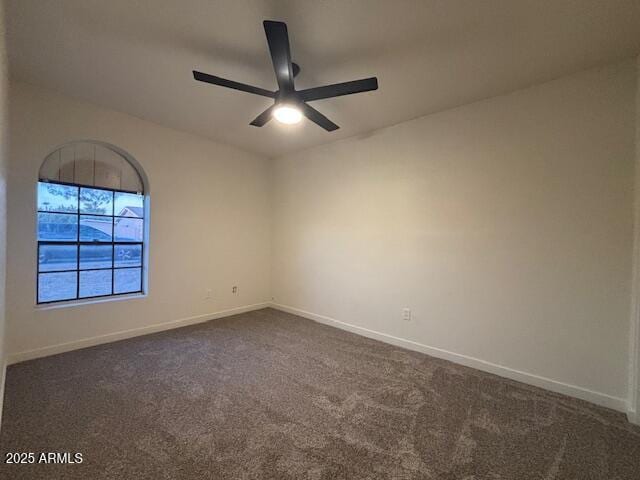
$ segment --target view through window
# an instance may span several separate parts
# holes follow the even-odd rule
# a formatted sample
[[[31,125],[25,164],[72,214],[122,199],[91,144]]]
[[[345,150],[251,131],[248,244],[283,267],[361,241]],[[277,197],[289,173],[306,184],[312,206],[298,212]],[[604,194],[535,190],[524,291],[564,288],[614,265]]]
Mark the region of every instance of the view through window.
[[[38,257],[37,302],[44,303],[142,292],[144,237],[144,195],[138,193],[54,182],[38,182],[37,219]]]

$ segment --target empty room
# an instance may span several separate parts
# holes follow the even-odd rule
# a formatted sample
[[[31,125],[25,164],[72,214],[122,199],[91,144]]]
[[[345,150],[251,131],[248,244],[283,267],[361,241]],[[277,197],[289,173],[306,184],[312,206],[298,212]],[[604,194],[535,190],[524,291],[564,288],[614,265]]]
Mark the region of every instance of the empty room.
[[[640,480],[640,2],[636,0],[0,0],[0,479],[478,480]]]

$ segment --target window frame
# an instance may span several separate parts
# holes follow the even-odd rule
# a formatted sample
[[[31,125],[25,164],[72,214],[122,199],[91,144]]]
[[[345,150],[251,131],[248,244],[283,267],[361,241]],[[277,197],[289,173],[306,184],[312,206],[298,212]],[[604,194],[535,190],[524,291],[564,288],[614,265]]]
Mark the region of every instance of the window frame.
[[[37,244],[36,255],[36,305],[39,306],[64,303],[71,304],[80,303],[87,300],[136,295],[144,295],[146,228],[147,200],[144,192],[110,188],[59,181],[54,181],[38,179],[37,186],[39,183],[75,187],[78,191],[76,213],[39,210],[39,198],[36,202],[36,238]],[[75,215],[77,220],[76,241],[40,240],[38,213],[59,213],[67,215]],[[40,275],[50,273],[72,273],[76,273],[76,297],[56,300],[39,301],[40,285]],[[40,250],[42,245],[65,245],[76,246],[76,269],[40,271]],[[111,192],[113,205],[112,215],[88,213],[83,215],[80,211],[81,195],[81,188]],[[80,241],[81,225],[80,220],[82,216],[101,217],[111,218],[112,222],[111,229],[111,241]],[[89,271],[111,271],[111,293],[102,295],[80,296],[80,273]],[[80,268],[80,248],[85,245],[94,246],[111,246],[111,267]],[[142,196],[143,217],[138,217],[115,215],[115,193],[133,194]],[[142,227],[142,241],[129,242],[115,241],[115,222],[117,218],[124,219],[140,219]],[[115,270],[140,270],[140,285],[138,290],[118,293],[114,293],[115,281]],[[141,250],[140,266],[116,267],[115,248],[120,245],[129,246],[139,245]]]

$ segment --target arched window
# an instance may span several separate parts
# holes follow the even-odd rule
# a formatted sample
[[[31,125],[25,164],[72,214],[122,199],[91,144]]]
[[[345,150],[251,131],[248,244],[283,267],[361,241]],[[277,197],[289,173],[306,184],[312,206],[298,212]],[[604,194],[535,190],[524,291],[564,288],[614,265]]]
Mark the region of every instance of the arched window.
[[[100,142],[82,141],[64,145],[50,154],[40,167],[37,194],[37,304],[145,292],[145,222],[148,214],[145,196],[145,177],[126,153],[110,145]]]

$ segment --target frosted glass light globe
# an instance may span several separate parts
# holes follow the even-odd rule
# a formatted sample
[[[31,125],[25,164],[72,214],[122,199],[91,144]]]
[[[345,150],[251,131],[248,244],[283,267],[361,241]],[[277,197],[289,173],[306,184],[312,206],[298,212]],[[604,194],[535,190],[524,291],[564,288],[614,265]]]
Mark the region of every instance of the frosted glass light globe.
[[[295,124],[300,122],[302,118],[302,114],[300,110],[293,106],[287,105],[283,105],[276,108],[273,113],[274,118],[280,122],[284,124]]]

